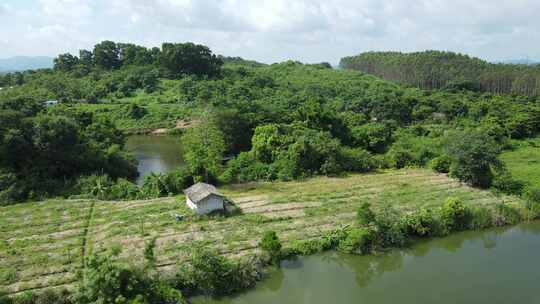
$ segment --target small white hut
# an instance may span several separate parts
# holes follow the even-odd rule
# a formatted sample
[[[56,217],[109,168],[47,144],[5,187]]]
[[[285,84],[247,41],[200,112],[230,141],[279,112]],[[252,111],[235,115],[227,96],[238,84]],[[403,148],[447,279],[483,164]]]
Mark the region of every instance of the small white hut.
[[[184,190],[186,197],[186,203],[191,209],[196,210],[198,214],[206,214],[218,210],[224,210],[224,196],[218,192],[216,188],[212,185],[204,183],[198,183]]]

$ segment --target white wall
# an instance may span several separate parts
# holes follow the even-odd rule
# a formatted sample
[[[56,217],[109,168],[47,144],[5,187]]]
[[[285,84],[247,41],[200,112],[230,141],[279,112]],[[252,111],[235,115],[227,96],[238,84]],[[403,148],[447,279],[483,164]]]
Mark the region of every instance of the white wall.
[[[223,198],[219,196],[214,195],[210,195],[210,196],[196,204],[195,204],[188,198],[186,198],[186,204],[192,209],[196,210],[198,214],[204,214],[209,213],[215,210],[223,210],[224,207],[223,202]]]

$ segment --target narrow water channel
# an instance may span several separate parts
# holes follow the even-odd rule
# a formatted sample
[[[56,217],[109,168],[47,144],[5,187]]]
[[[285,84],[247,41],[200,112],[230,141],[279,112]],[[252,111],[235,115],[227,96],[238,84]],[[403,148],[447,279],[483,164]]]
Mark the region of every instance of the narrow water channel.
[[[175,136],[161,135],[163,136],[143,135],[135,135],[129,137],[126,143],[126,149],[132,153],[138,162],[138,168],[139,176],[136,182],[140,185],[144,181],[144,177],[153,172],[156,173],[167,173],[183,165],[182,150],[179,136]]]
[[[448,237],[421,242],[408,249],[396,250],[377,256],[359,256],[330,253],[300,258],[294,261],[285,261],[280,269],[273,272],[254,289],[235,296],[221,299],[198,298],[193,301],[199,304],[241,304],[246,303],[317,304],[340,303],[371,304],[411,304],[446,303],[503,304],[514,303],[525,304],[540,303],[540,221],[511,228],[502,228],[479,232],[469,232],[459,233]]]

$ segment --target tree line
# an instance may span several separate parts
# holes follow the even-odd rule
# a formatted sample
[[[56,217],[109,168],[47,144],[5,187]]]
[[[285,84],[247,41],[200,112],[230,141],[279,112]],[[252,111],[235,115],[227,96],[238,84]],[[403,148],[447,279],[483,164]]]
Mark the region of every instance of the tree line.
[[[428,90],[439,89],[463,89],[474,90],[499,94],[516,94],[528,96],[537,96],[540,92],[540,65],[533,66],[514,64],[493,64],[477,58],[451,52],[433,51],[411,53],[391,52],[368,52],[355,56],[341,58],[340,67],[347,69],[352,69],[375,75],[387,80]]]
[[[540,109],[536,99],[519,96],[490,94],[471,90],[425,90],[402,86],[368,75],[348,70],[334,70],[326,64],[306,64],[290,61],[269,65],[262,65],[232,57],[213,77],[197,75],[201,70],[194,69],[172,76],[153,64],[136,63],[107,70],[95,66],[87,76],[81,76],[75,67],[70,73],[59,69],[26,72],[24,84],[0,92],[0,144],[2,179],[0,193],[12,201],[62,194],[69,195],[79,194],[104,199],[122,199],[145,198],[177,193],[191,182],[203,180],[216,183],[226,183],[262,180],[289,180],[318,175],[339,175],[350,171],[363,172],[381,168],[401,168],[409,166],[432,166],[438,170],[450,172],[455,176],[476,186],[488,187],[499,177],[506,177],[496,162],[496,154],[512,140],[535,136],[540,130]],[[195,119],[199,124],[183,132],[182,142],[185,149],[186,168],[166,176],[152,176],[141,189],[132,183],[134,165],[123,149],[124,134],[117,129],[127,121],[135,127],[166,120],[174,124],[179,117]],[[60,99],[60,104],[50,107],[43,107],[43,100]],[[467,145],[454,146],[460,137],[471,141]],[[61,163],[58,169],[46,170],[56,164]],[[55,182],[50,187],[40,181]]]

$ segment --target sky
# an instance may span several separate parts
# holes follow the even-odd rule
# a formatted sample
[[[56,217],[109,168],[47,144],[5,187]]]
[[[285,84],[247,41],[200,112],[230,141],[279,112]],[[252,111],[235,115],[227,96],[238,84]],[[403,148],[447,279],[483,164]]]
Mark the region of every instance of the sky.
[[[150,47],[160,46],[162,42],[193,42],[207,45],[216,53],[228,56],[237,56],[269,63],[292,59],[304,62],[323,62],[338,63],[340,58],[368,51],[419,51],[428,49],[445,50],[464,53],[491,61],[528,58],[540,61],[540,0],[0,0],[0,58],[15,56],[53,56],[67,52],[77,54],[79,49],[91,49],[97,42],[105,40],[134,43]]]

